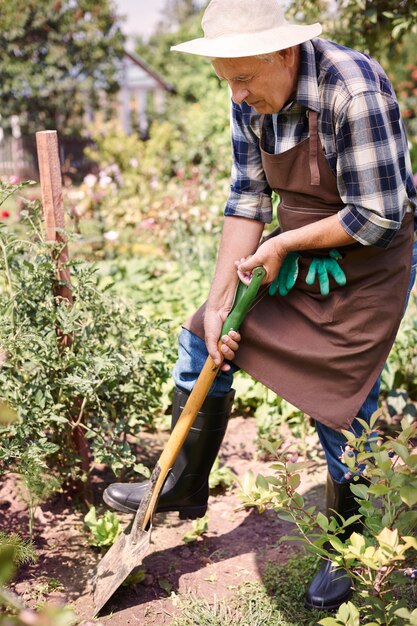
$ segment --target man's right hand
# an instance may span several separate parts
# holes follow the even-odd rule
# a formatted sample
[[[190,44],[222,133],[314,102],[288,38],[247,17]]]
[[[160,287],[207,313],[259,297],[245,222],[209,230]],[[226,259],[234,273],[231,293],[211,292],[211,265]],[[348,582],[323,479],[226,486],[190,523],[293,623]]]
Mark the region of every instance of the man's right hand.
[[[209,353],[216,365],[222,364],[220,368],[223,371],[228,371],[230,367],[229,363],[222,362],[222,359],[233,360],[241,339],[239,332],[232,330],[226,335],[220,337],[221,347],[221,355],[219,351],[219,338],[223,324],[229,312],[227,311],[207,310],[205,314],[204,326],[205,330],[205,341]]]

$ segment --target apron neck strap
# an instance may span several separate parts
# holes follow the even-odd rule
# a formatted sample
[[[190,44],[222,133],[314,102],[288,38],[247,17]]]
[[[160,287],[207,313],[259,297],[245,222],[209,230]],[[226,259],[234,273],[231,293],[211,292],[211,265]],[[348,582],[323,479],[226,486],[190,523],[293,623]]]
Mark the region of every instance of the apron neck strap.
[[[308,110],[309,128],[309,161],[311,185],[316,186],[320,185],[320,175],[318,163],[318,115],[317,111]]]

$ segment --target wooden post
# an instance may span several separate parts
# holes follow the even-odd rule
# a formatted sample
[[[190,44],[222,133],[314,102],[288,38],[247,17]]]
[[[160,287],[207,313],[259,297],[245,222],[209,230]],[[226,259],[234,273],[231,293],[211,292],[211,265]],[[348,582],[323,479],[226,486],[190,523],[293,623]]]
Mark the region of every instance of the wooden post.
[[[62,284],[55,289],[55,295],[62,298],[71,305],[73,301],[69,269],[62,266],[69,260],[69,256],[65,232],[65,219],[62,189],[62,177],[59,156],[57,131],[41,131],[36,133],[36,139],[43,209],[46,231],[46,240],[56,244],[57,251],[54,257],[57,265],[58,276]],[[74,424],[72,434],[75,447],[80,455],[83,470],[89,475],[91,456],[90,450],[82,428],[79,424]],[[61,346],[70,346],[72,342],[71,336],[63,335],[58,328],[57,330]],[[75,411],[74,423],[77,421],[81,405],[80,399],[74,398]],[[89,481],[84,490],[88,502],[91,498]]]
[[[56,295],[66,299],[69,303],[73,302],[69,270],[63,266],[69,259],[67,244],[65,234],[65,218],[62,191],[62,179],[59,156],[57,131],[42,131],[36,133],[36,138],[43,208],[46,230],[46,240],[57,244],[56,263],[60,280],[65,283],[56,290]]]

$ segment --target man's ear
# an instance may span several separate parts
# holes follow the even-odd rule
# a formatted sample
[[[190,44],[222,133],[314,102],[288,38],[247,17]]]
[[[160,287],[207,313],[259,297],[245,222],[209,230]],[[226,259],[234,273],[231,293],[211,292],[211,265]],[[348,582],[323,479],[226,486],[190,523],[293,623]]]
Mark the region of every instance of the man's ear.
[[[299,51],[299,46],[295,46],[287,48],[277,52],[280,56],[282,61],[286,67],[291,68],[296,67]]]

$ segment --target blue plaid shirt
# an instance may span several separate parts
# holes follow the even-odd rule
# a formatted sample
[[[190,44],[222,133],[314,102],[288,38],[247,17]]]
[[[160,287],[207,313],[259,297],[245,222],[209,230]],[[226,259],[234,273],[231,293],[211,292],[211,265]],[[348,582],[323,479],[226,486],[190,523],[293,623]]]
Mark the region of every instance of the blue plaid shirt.
[[[407,142],[396,97],[390,82],[378,63],[365,55],[320,38],[301,44],[301,63],[296,97],[280,113],[266,116],[264,128],[266,150],[271,153],[282,153],[308,137],[308,109],[319,112],[318,127],[319,136],[327,161],[336,176],[339,193],[345,206],[339,213],[339,219],[346,232],[362,244],[387,247],[400,226],[406,210],[415,210],[417,203]],[[271,191],[266,181],[259,146],[259,115],[245,102],[239,105],[232,102],[231,121],[233,160],[231,187],[224,215],[241,216],[269,223],[272,218]]]

